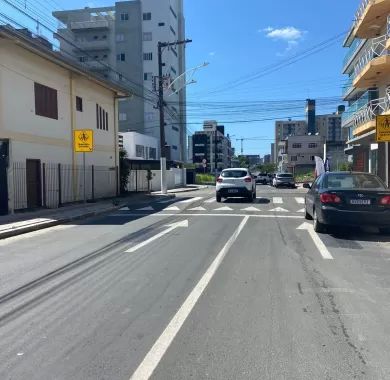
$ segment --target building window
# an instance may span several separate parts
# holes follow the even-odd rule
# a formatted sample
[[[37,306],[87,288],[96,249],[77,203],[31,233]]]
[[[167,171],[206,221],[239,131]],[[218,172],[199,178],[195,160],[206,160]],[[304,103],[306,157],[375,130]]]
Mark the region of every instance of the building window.
[[[297,156],[291,156],[290,159],[291,162],[295,162],[298,161]]]
[[[136,145],[136,157],[143,158],[144,158],[144,155],[145,147],[141,145]]]
[[[144,53],[143,56],[145,61],[149,61],[153,60],[153,53],[151,52],[149,53]]]
[[[153,36],[152,33],[153,32],[144,32],[143,35],[143,41],[152,41],[153,38],[151,37]]]
[[[161,22],[157,25],[160,27],[165,26],[165,23],[163,22]]]
[[[172,145],[172,149],[175,150],[179,149],[178,148],[176,145]]]
[[[96,60],[100,59],[99,58],[99,56],[95,55],[94,58]]]
[[[102,37],[103,40],[107,39],[107,37],[108,36],[104,35]]]
[[[81,97],[77,96],[76,97],[76,110],[80,112],[83,112],[83,99]]]
[[[170,26],[170,29],[172,33],[176,36],[176,33],[172,26]]]
[[[309,143],[308,146],[308,148],[317,148],[318,146],[318,144],[316,143]]]
[[[53,119],[58,120],[58,107],[57,90],[43,85],[38,83],[34,83],[35,103],[35,113],[36,115]]]
[[[172,14],[175,18],[176,19],[177,19],[177,15],[175,11],[173,10],[172,6],[170,6],[170,10]]]
[[[179,132],[179,128],[174,126],[172,126],[172,130],[177,131],[175,132]]]
[[[121,13],[120,18],[121,21],[128,21],[129,19],[129,14],[127,13]]]
[[[82,56],[80,58],[79,56],[79,61],[82,62],[87,62],[88,61],[88,57]]]
[[[311,161],[315,161],[315,156],[312,156],[310,157]]]
[[[150,147],[149,150],[149,159],[156,159],[157,157],[157,149],[155,148]]]
[[[107,54],[104,54],[103,57],[105,59],[108,57]]]
[[[301,143],[293,143],[292,146],[292,148],[299,149],[303,146],[302,145]]]
[[[152,81],[153,77],[153,73],[149,72],[145,73],[144,74],[144,80],[147,81]]]
[[[172,66],[171,65],[171,70],[176,76],[177,72],[176,69]]]
[[[116,37],[116,41],[118,42],[122,42],[126,39],[125,38],[124,34],[117,34]]]
[[[143,13],[143,20],[145,21],[149,21],[152,19],[152,15],[151,12],[146,12],[148,13]]]
[[[125,113],[119,113],[119,121],[127,121],[127,114]]]
[[[117,61],[121,61],[124,62],[126,58],[125,53],[119,53],[121,54],[117,54]]]
[[[96,104],[96,123],[97,129],[104,130],[108,131],[108,113],[98,104]]]
[[[94,38],[94,40],[98,40],[98,36],[96,35],[92,38]]]

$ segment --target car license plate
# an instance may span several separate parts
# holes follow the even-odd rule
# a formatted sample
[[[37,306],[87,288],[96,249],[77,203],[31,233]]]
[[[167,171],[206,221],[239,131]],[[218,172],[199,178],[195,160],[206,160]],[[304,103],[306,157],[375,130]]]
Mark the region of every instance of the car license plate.
[[[351,199],[350,202],[353,205],[371,205],[371,200],[369,199]]]
[[[229,188],[228,193],[238,193],[238,189],[230,189]]]

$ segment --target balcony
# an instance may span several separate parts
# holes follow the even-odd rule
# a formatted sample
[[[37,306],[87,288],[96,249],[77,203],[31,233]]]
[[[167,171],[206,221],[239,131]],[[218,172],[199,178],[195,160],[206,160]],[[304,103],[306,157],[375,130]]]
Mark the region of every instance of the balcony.
[[[72,49],[75,52],[79,52],[80,50],[87,51],[106,51],[110,50],[109,42],[106,40],[93,40],[91,41],[78,41],[76,42],[77,48]]]
[[[390,11],[390,2],[387,0],[362,0],[362,1],[355,15],[355,23],[353,26],[354,32],[354,36],[360,38],[365,39],[373,38],[378,35],[383,27],[386,23],[386,18]]]
[[[353,128],[353,133],[354,137],[362,135],[376,128],[376,115],[386,114],[390,113],[390,90],[387,90],[386,96],[378,99],[371,100],[366,104],[353,113],[349,118],[344,120],[343,125],[346,126],[351,125]]]
[[[390,71],[390,56],[388,50],[388,36],[386,35],[375,38],[369,41],[369,42],[363,51],[354,68],[353,87],[364,88],[374,87],[383,81],[387,81]]]
[[[97,20],[93,21],[89,21],[71,22],[70,25],[72,31],[77,30],[86,30],[97,29],[104,30],[109,29],[109,21],[105,20]]]
[[[349,48],[347,53],[344,58],[343,63],[343,73],[345,73],[355,57],[365,43],[367,41],[364,39],[355,39]]]

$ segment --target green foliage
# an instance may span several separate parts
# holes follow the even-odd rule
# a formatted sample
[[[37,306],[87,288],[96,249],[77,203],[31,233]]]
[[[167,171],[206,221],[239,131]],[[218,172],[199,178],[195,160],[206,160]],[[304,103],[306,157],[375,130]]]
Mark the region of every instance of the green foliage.
[[[338,170],[341,171],[352,171],[352,163],[346,162],[339,164],[339,166]]]
[[[315,179],[314,175],[314,171],[312,171],[305,173],[296,175],[295,177],[295,181],[298,182],[313,182]]]
[[[206,184],[215,183],[215,177],[214,175],[205,173],[206,174],[196,174],[196,184]]]
[[[243,156],[239,156],[238,158],[240,167],[243,168],[248,168],[249,166],[249,161],[247,157]]]
[[[120,175],[120,192],[121,194],[126,193],[129,179],[130,171],[130,166],[127,160],[128,156],[127,152],[125,149],[121,148],[119,152]]]

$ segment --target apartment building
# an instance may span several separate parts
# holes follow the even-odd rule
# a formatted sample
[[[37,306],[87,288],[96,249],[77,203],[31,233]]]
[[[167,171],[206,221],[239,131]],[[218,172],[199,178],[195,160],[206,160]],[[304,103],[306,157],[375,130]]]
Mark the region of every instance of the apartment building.
[[[117,121],[118,105],[118,97],[129,96],[127,90],[92,74],[73,60],[66,59],[51,48],[51,45],[25,30],[18,30],[5,26],[0,28],[0,187],[0,215],[22,209],[31,209],[43,207],[52,208],[57,207],[64,203],[82,200],[85,194],[88,199],[116,195],[118,188],[119,151],[117,141],[118,125]],[[85,185],[82,179],[83,167],[83,155],[74,151],[73,142],[80,134],[82,139],[91,141],[91,136],[74,132],[83,129],[93,130],[93,151],[85,154],[86,169],[87,173]]]
[[[151,136],[146,135],[135,132],[119,132],[119,146],[126,150],[127,154],[129,160],[157,160],[158,143],[157,139]]]
[[[63,25],[56,33],[60,43],[62,53],[80,61],[92,71],[104,77],[123,82],[133,89],[133,96],[129,99],[121,100],[119,114],[119,129],[123,132],[133,131],[150,135],[160,140],[159,121],[159,112],[156,108],[158,84],[158,42],[173,42],[185,39],[185,22],[183,12],[183,0],[133,0],[117,2],[110,7],[98,7],[54,12],[53,14]],[[185,161],[187,148],[186,123],[186,88],[181,89],[183,82],[179,79],[174,87],[168,86],[185,72],[185,45],[179,45],[163,51],[164,96],[167,103],[165,114],[165,134],[168,147],[168,159],[175,161]]]
[[[388,158],[386,152],[386,143],[376,143],[376,115],[390,114],[390,58],[389,54],[390,42],[389,36],[390,24],[390,0],[362,0],[354,17],[354,22],[345,39],[343,46],[348,49],[343,64],[343,72],[348,78],[347,84],[343,89],[343,98],[349,105],[347,110],[343,115],[342,125],[347,131],[348,139],[346,152],[352,157],[354,170],[360,170],[369,171],[377,174],[385,180],[388,178]]]
[[[216,170],[220,171],[231,166],[233,155],[233,151],[229,135],[225,136],[225,131],[224,126],[220,126],[216,121],[204,121],[203,131],[197,131],[192,137],[193,162],[196,166],[197,170],[201,171],[205,170],[213,174]]]

